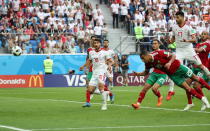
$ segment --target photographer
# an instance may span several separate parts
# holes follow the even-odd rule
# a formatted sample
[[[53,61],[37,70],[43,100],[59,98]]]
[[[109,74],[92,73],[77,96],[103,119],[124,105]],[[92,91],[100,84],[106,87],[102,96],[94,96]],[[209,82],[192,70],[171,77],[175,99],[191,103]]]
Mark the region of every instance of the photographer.
[[[124,82],[122,83],[124,83],[123,86],[127,86],[128,84],[128,75],[129,63],[127,57],[127,55],[123,55],[121,61],[120,65],[122,70],[122,73]]]

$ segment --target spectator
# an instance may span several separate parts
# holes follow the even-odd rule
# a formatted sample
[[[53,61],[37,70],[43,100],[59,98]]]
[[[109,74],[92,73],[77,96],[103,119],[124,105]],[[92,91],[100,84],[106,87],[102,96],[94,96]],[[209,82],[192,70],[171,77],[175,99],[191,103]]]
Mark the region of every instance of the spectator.
[[[94,28],[94,35],[99,39],[103,38],[101,37],[102,33],[102,28],[99,24],[98,22]]]
[[[121,66],[123,78],[124,82],[123,81],[125,87],[126,86],[128,85],[128,75],[129,63],[127,57],[127,55],[123,55],[121,61],[121,65],[120,63]]]
[[[139,45],[140,47],[142,43],[141,43],[144,37],[143,36],[143,29],[140,25],[140,22],[138,22],[136,27],[134,28],[136,39],[136,51],[137,53],[139,49]]]
[[[118,17],[119,13],[119,4],[115,2],[117,1],[114,0],[112,4],[111,3],[111,8],[113,19],[113,28],[116,28],[114,27],[118,28],[118,26],[119,20],[118,22],[119,15]]]
[[[128,15],[128,8],[125,2],[124,3],[123,2],[121,6],[120,4],[120,12],[121,16],[120,14],[122,25],[123,28],[125,25],[126,16]]]

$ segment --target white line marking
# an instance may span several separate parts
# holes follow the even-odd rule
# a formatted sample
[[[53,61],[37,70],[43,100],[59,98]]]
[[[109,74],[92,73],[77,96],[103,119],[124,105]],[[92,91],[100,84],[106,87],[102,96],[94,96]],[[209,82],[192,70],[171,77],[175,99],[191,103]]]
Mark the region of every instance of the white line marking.
[[[55,93],[59,93],[57,92],[28,92],[24,93],[20,92],[16,92],[8,93],[9,92],[5,93],[1,92],[0,94],[46,94]]]
[[[174,108],[176,109],[169,108],[165,108],[151,107],[141,106],[142,109],[147,109],[158,110],[173,111],[184,112],[188,112],[203,113],[210,114],[210,112],[206,111],[201,111],[191,110],[185,111],[182,109],[178,109]],[[14,101],[49,101],[62,102],[75,103],[80,104],[84,104],[84,102],[76,101],[65,100],[51,99],[34,99],[18,98],[13,98],[17,100]],[[125,107],[132,108],[131,105],[115,104],[107,104],[110,106]],[[92,103],[90,104],[101,105],[101,103],[100,103]]]
[[[121,129],[125,128],[123,129],[130,128],[158,128],[173,127],[190,127],[197,126],[195,127],[200,126],[210,126],[210,124],[192,124],[188,125],[159,125],[153,126],[155,125],[151,126],[147,125],[149,126],[123,126],[107,127],[90,127],[74,128],[56,128],[40,129],[30,129],[33,131],[42,131],[47,130],[45,131],[50,130],[86,130],[101,129]]]
[[[33,130],[23,129],[19,128],[10,126],[2,125],[0,125],[0,128],[4,128],[13,130],[18,131],[31,131]]]
[[[172,111],[187,112],[192,112],[201,113],[205,113],[210,114],[210,112],[204,111],[199,111],[191,110],[185,111],[181,109],[175,109],[165,108],[151,107],[141,106],[141,108],[146,109],[161,110]],[[54,101],[68,102],[71,103],[77,103],[81,104],[85,102],[74,101],[64,100],[47,99],[45,100]],[[116,104],[107,104],[111,106],[116,106],[125,107],[132,108],[130,105]],[[92,104],[101,105],[101,103],[90,103]]]

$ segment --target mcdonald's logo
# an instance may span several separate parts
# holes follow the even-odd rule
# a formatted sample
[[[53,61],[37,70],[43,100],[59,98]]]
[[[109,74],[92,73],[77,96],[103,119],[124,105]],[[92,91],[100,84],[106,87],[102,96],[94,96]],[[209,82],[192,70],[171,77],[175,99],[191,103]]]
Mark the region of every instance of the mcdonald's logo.
[[[31,77],[30,75],[29,83],[29,87],[33,87],[31,86],[36,87],[43,87],[42,79],[41,76],[37,75],[32,75]]]

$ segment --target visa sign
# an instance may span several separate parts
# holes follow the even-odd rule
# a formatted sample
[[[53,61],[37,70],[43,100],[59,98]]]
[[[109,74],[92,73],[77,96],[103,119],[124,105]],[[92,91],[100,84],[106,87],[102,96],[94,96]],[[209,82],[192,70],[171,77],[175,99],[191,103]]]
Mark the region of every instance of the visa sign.
[[[64,75],[65,79],[66,78],[68,86],[71,87],[81,87],[86,86],[86,75],[70,75],[72,76],[68,75]]]
[[[45,75],[44,78],[45,84],[44,82],[44,87],[85,87],[86,85],[86,75]]]

